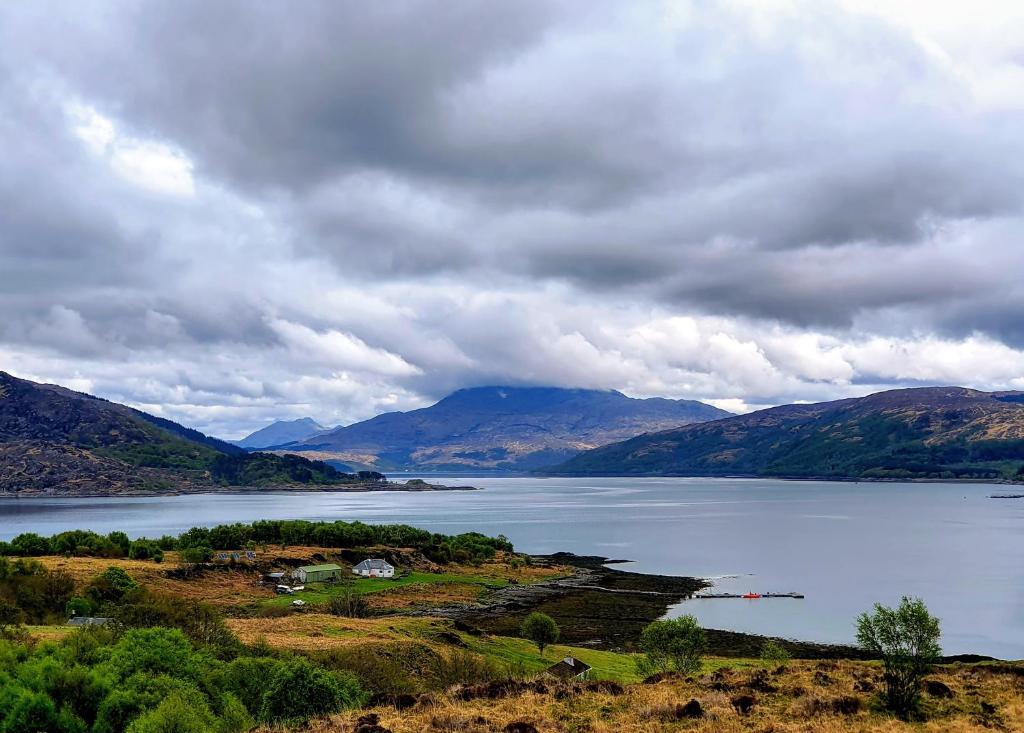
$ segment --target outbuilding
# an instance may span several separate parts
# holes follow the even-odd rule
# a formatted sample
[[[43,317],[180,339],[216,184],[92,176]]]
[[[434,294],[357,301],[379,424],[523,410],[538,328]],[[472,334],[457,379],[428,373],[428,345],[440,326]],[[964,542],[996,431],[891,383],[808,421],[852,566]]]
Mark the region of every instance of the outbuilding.
[[[571,656],[567,656],[557,663],[546,670],[546,673],[564,680],[587,680],[592,667],[584,662]]]
[[[365,577],[374,577],[389,578],[394,577],[395,568],[384,560],[377,558],[363,560],[352,568],[353,574],[359,575]]]
[[[105,617],[74,616],[68,620],[67,625],[75,627],[100,626],[105,626],[111,622],[111,618]]]
[[[340,580],[342,569],[338,564],[320,564],[300,567],[294,571],[293,577],[302,583],[321,582],[328,582]]]

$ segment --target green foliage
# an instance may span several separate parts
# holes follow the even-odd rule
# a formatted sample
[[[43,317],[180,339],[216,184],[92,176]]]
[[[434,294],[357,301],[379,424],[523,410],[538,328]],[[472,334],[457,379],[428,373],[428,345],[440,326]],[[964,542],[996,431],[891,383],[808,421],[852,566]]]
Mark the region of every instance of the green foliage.
[[[768,640],[762,647],[760,657],[762,662],[769,666],[778,667],[784,667],[789,663],[791,656],[789,652],[782,646],[776,642]]]
[[[130,544],[128,555],[131,559],[144,560],[151,559],[157,562],[162,562],[163,558],[163,550],[157,542],[143,538],[135,541]]]
[[[329,672],[312,664],[304,658],[294,658],[278,668],[268,682],[262,703],[260,717],[266,723],[304,723],[313,716],[324,715],[361,704],[364,696],[356,678],[349,674]]]
[[[198,564],[210,562],[213,558],[214,552],[211,547],[204,545],[188,547],[181,550],[180,555],[182,562],[193,564]]]
[[[172,693],[157,706],[135,719],[127,728],[127,733],[205,733],[218,730],[215,718],[203,696],[192,688]]]
[[[539,612],[532,612],[524,618],[520,628],[521,636],[535,643],[538,647],[539,651],[542,656],[547,645],[555,643],[560,636],[560,629],[554,620],[546,614]]]
[[[159,626],[178,629],[195,645],[220,658],[233,656],[239,649],[239,642],[227,627],[220,613],[212,606],[195,600],[149,594],[145,594],[129,603],[123,603],[113,610],[113,616],[120,626],[126,628],[143,628]]]
[[[125,596],[139,587],[132,577],[122,568],[116,566],[112,566],[91,581],[86,590],[86,594],[91,601],[98,606],[108,603],[116,604],[123,600]]]
[[[675,619],[655,621],[647,626],[641,634],[639,645],[645,655],[637,662],[642,675],[674,670],[684,674],[694,674],[700,670],[706,643],[705,633],[693,616],[686,615]]]
[[[498,551],[512,552],[513,545],[504,535],[494,538],[475,532],[451,536],[434,533],[407,525],[370,525],[357,521],[312,522],[303,520],[264,520],[248,524],[219,525],[212,528],[194,527],[176,538],[165,536],[156,541],[142,538],[122,544],[127,538],[115,537],[119,532],[106,537],[82,530],[68,531],[47,539],[34,534],[19,535],[6,549],[0,547],[0,553],[34,556],[53,554],[65,554],[114,557],[126,555],[135,559],[162,560],[162,552],[174,549],[182,550],[182,560],[192,563],[210,562],[214,550],[240,550],[268,544],[350,548],[377,545],[415,548],[436,562],[472,562],[493,558]]]
[[[885,667],[884,683],[886,704],[889,709],[906,717],[917,710],[920,701],[922,680],[941,655],[940,639],[941,633],[939,620],[930,614],[922,599],[903,598],[896,610],[876,603],[873,612],[861,614],[857,620],[857,641],[866,650],[881,656]]]

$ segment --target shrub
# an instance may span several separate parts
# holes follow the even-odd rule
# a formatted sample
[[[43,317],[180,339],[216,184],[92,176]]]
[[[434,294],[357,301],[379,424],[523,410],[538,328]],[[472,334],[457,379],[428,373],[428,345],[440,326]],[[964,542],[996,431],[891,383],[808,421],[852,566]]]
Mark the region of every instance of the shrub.
[[[91,582],[86,591],[87,595],[95,604],[100,605],[104,603],[117,603],[123,600],[126,595],[139,587],[127,572],[118,566],[111,566]]]
[[[705,632],[698,624],[694,617],[687,615],[675,619],[656,621],[648,625],[641,634],[639,645],[645,655],[637,662],[641,673],[646,675],[674,670],[684,674],[692,674],[698,672],[702,663],[702,656],[706,646]]]
[[[554,620],[549,616],[540,612],[531,612],[523,621],[521,625],[521,636],[532,641],[538,646],[541,656],[543,656],[544,648],[548,645],[556,642],[560,636],[560,629]]]
[[[279,667],[267,683],[259,715],[264,722],[277,723],[304,724],[313,716],[330,714],[347,707],[357,706],[363,702],[364,695],[355,676],[343,673],[333,673],[312,665],[308,660],[300,657],[291,660]]]
[[[186,691],[178,691],[171,694],[156,707],[135,719],[128,727],[126,733],[205,733],[218,730],[215,719],[206,702],[198,692]]]
[[[762,646],[760,658],[766,665],[778,667],[784,667],[789,663],[791,656],[787,650],[781,645],[774,641],[769,640]]]
[[[213,557],[213,549],[206,545],[197,545],[199,546],[186,547],[180,551],[181,560],[186,563],[195,564],[210,562]]]
[[[916,711],[920,701],[922,681],[942,652],[939,643],[941,635],[939,620],[930,614],[922,600],[903,597],[896,610],[876,603],[872,613],[862,613],[857,620],[857,641],[863,648],[882,657],[885,669],[884,680],[886,706],[894,712],[906,716]]]

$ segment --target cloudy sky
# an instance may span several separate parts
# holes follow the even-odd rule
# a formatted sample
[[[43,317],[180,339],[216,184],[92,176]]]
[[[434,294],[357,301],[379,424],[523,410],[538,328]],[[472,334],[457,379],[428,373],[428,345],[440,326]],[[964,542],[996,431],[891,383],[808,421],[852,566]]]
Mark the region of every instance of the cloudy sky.
[[[237,437],[275,418],[309,416],[333,424],[429,403],[458,387],[502,383],[617,388],[630,395],[696,398],[733,410],[862,394],[893,386],[956,383],[986,389],[1024,389],[1024,3],[899,0],[630,2],[267,2],[7,2],[0,14],[0,369],[124,401],[224,437]]]

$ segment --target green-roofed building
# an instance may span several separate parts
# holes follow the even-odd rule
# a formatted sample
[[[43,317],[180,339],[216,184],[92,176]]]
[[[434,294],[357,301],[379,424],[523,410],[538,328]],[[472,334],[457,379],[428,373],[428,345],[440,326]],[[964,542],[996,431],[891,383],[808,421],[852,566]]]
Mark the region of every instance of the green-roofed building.
[[[342,569],[338,564],[323,564],[299,567],[294,573],[294,577],[302,583],[338,581],[341,577]]]

